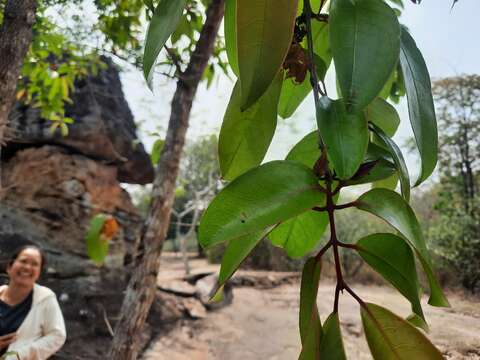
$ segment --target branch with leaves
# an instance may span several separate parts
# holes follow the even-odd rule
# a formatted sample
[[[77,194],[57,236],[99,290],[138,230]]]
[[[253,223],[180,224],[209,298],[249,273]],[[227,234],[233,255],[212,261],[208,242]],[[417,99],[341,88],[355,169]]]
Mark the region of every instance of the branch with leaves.
[[[365,334],[374,359],[398,358],[443,359],[442,355],[417,327],[427,329],[427,324],[420,300],[416,259],[427,277],[430,290],[429,304],[433,306],[449,306],[436,278],[420,225],[409,203],[411,184],[408,170],[400,149],[392,139],[401,120],[390,100],[396,102],[400,96],[407,95],[409,115],[421,161],[421,171],[414,185],[419,185],[430,176],[437,162],[437,129],[429,74],[424,60],[411,35],[397,20],[404,3],[397,0],[333,0],[329,2],[314,0],[289,1],[245,0],[227,0],[224,31],[229,62],[237,78],[224,118],[219,140],[219,157],[222,177],[230,182],[213,200],[202,218],[199,230],[199,241],[206,248],[226,243],[219,278],[219,289],[229,279],[260,240],[266,237],[275,245],[283,248],[290,257],[297,258],[314,253],[306,263],[302,275],[300,305],[300,330],[302,349],[299,359],[345,359],[340,324],[339,297],[345,292],[358,302]],[[340,248],[356,253],[411,303],[412,315],[405,320],[384,308],[363,300],[345,280]],[[291,149],[285,160],[261,164],[275,132],[278,115],[288,120],[308,94],[313,92],[317,130],[307,135]],[[337,238],[336,215],[345,209],[357,209],[382,219],[397,232],[371,234],[355,240]],[[316,303],[323,258],[328,251],[333,252],[337,280],[332,312],[322,324]],[[342,189],[359,184],[372,184],[372,188],[350,203],[337,204]],[[324,79],[333,58],[340,97],[336,99],[328,97]],[[318,242],[328,227],[330,238],[325,245]],[[400,182],[400,194],[394,190]]]

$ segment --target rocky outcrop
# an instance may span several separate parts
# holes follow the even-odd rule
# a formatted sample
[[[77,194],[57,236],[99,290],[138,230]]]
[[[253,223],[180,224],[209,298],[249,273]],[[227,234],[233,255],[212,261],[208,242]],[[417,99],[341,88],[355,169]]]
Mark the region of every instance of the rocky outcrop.
[[[77,81],[72,104],[67,107],[66,114],[76,120],[69,128],[69,135],[65,137],[50,132],[50,123],[40,118],[38,110],[18,103],[11,117],[10,137],[6,146],[2,148],[0,202],[0,274],[4,269],[11,251],[24,244],[33,243],[43,246],[48,256],[48,267],[40,282],[56,291],[66,320],[68,336],[67,342],[57,357],[61,359],[104,359],[116,317],[120,308],[128,279],[129,259],[134,251],[142,220],[133,204],[129,195],[122,187],[121,182],[144,184],[153,181],[153,169],[148,155],[137,138],[132,115],[123,96],[118,73],[110,60],[104,59],[108,66],[96,76]],[[87,257],[85,238],[92,217],[99,213],[112,215],[119,224],[119,231],[109,243],[110,250],[104,265],[98,268]],[[172,302],[163,303],[160,296],[149,319],[151,327],[146,330],[144,337],[146,343],[163,322],[173,321],[176,312],[171,313]]]
[[[86,257],[85,235],[92,217],[99,213],[106,213],[114,216],[120,225],[120,233],[111,241],[109,261],[116,261],[117,266],[122,266],[125,253],[131,253],[141,221],[127,193],[117,181],[117,167],[103,164],[81,155],[71,154],[63,148],[56,146],[45,146],[38,148],[29,148],[19,151],[3,165],[3,184],[4,188],[3,203],[19,209],[25,210],[37,225],[43,228],[51,246],[58,250]]]
[[[58,145],[80,154],[118,168],[117,176],[120,182],[143,184],[153,182],[153,168],[148,155],[136,135],[136,130],[132,114],[124,97],[118,71],[110,59],[103,57],[102,61],[107,65],[106,69],[100,70],[97,76],[91,76],[76,81],[75,88],[72,97],[72,104],[66,104],[65,115],[74,119],[74,123],[69,125],[69,134],[65,137],[58,132],[52,133],[50,129],[51,122],[41,118],[39,109],[17,103],[10,116],[9,133],[11,138],[3,151],[8,157],[20,148],[49,144]]]

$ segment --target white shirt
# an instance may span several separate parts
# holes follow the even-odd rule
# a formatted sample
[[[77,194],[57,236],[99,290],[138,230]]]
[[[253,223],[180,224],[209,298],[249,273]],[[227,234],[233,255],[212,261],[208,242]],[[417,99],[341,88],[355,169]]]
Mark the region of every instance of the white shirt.
[[[35,284],[33,290],[33,296],[31,308],[25,319],[17,331],[17,340],[9,346],[7,352],[16,352],[21,360],[43,360],[47,359],[61,348],[66,339],[66,332],[64,320],[55,293],[47,287]],[[6,356],[6,360],[17,360],[17,356]],[[6,288],[6,286],[0,286],[0,295]]]

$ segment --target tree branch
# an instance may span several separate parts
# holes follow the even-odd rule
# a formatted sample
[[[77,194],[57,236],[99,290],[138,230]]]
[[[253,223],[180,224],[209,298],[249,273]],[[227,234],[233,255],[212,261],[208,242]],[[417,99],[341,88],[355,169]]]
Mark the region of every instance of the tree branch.
[[[207,10],[207,16],[194,51],[183,76],[179,77],[176,90],[172,102],[171,114],[164,147],[156,171],[156,175],[152,191],[152,203],[141,233],[139,254],[135,262],[136,267],[133,272],[126,291],[119,318],[115,328],[115,335],[109,354],[107,358],[113,360],[135,360],[138,354],[140,341],[145,321],[155,296],[161,251],[169,225],[179,164],[185,141],[193,100],[203,73],[213,50],[217,34],[224,12],[224,0],[212,0]]]

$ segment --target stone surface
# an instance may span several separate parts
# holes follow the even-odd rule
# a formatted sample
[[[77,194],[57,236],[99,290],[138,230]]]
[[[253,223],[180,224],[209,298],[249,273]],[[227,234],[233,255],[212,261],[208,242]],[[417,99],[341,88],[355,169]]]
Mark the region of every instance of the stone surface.
[[[195,295],[197,290],[195,286],[189,284],[188,282],[176,280],[169,280],[171,281],[159,283],[159,286],[160,290],[177,295],[182,296],[187,296],[191,297]]]
[[[36,224],[44,228],[49,240],[49,245],[60,251],[64,251],[86,257],[85,236],[91,218],[98,213],[112,214],[120,224],[120,233],[111,241],[109,261],[115,261],[121,266],[126,252],[131,252],[141,220],[128,195],[117,181],[117,168],[105,165],[80,155],[70,155],[66,149],[54,146],[44,146],[39,148],[30,148],[17,152],[13,158],[3,165],[3,184],[5,188],[1,202],[26,211]]]
[[[3,151],[9,157],[19,149],[29,146],[43,144],[54,144],[63,146],[73,152],[82,154],[110,165],[118,167],[118,180],[122,182],[144,184],[152,182],[154,173],[150,159],[143,146],[137,137],[132,114],[124,97],[118,71],[112,61],[107,58],[102,59],[107,65],[106,69],[99,71],[98,76],[92,76],[76,81],[75,90],[72,97],[73,105],[67,105],[65,111],[66,116],[73,118],[75,122],[69,126],[69,136],[63,137],[58,131],[52,135],[50,128],[51,122],[42,119],[38,109],[20,104],[16,104],[10,116],[9,132],[12,138]]]
[[[207,317],[207,311],[202,302],[195,298],[186,298],[184,299],[183,300],[183,306],[184,306],[187,313],[192,319],[202,319]]]
[[[3,202],[0,206],[0,273],[4,272],[11,253],[18,247],[32,243],[40,245],[46,252],[48,259],[47,267],[46,271],[48,275],[57,278],[69,278],[97,274],[99,270],[88,259],[80,257],[70,253],[61,251],[50,244],[46,229],[42,226],[31,221],[29,213],[7,206]]]
[[[195,284],[196,290],[197,288],[196,296],[208,310],[216,310],[231,304],[233,300],[233,290],[229,281],[223,287],[223,294],[220,300],[213,302],[210,300],[214,294],[215,290],[217,289],[218,279],[218,273],[213,273],[198,280]]]

